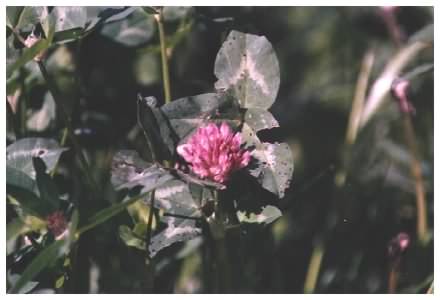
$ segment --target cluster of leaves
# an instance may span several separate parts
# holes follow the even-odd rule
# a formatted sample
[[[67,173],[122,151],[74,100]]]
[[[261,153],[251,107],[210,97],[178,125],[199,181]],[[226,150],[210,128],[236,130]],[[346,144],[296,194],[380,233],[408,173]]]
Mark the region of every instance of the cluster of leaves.
[[[81,233],[104,222],[125,209],[133,216],[135,223],[133,229],[123,224],[119,229],[121,239],[128,245],[146,251],[151,258],[160,250],[176,242],[186,241],[202,234],[200,223],[212,217],[216,191],[225,187],[214,182],[200,179],[176,169],[162,166],[157,162],[179,160],[175,151],[176,147],[192,135],[197,128],[208,122],[226,122],[237,131],[241,132],[246,148],[252,152],[252,165],[247,168],[247,180],[253,179],[260,189],[249,188],[247,193],[234,193],[234,178],[225,191],[234,203],[234,213],[240,222],[268,224],[281,216],[281,211],[274,205],[249,201],[264,189],[277,198],[282,198],[293,174],[293,159],[288,145],[284,143],[268,143],[260,140],[258,132],[278,126],[277,122],[268,110],[275,101],[280,81],[278,61],[271,45],[264,37],[232,31],[218,53],[214,72],[218,79],[215,85],[215,92],[182,98],[160,107],[156,106],[152,98],[139,98],[138,103],[138,121],[151,145],[151,152],[156,153],[157,159],[151,163],[144,161],[134,150],[120,150],[113,158],[111,180],[115,189],[126,195],[123,201],[99,212],[88,219],[86,224],[78,229],[79,213],[68,194],[60,194],[53,178],[62,153],[68,150],[53,140],[40,137],[30,138],[21,136],[14,127],[16,135],[10,138],[16,141],[7,147],[7,182],[8,208],[13,209],[12,218],[7,224],[8,266],[8,278],[9,292],[29,292],[39,284],[33,280],[44,268],[56,266],[61,261],[62,269],[70,264],[68,256],[71,247]],[[96,31],[118,43],[128,46],[140,45],[151,39],[155,29],[153,14],[157,13],[155,8],[127,7],[7,7],[7,95],[14,95],[23,83],[22,71],[35,72],[33,59],[56,46],[81,39]],[[56,116],[53,94],[47,91],[42,109],[30,117],[23,126],[36,131],[43,131]],[[52,213],[61,211],[68,221],[67,235],[59,240],[47,229],[47,219]],[[160,211],[155,232],[151,238],[145,212],[149,205]],[[165,19],[172,19],[188,13],[188,9],[162,8]],[[31,34],[38,37],[38,43],[25,47],[25,41]],[[29,254],[34,257],[24,270],[16,271],[16,266],[29,259]],[[7,99],[11,114],[18,111],[13,99]],[[58,274],[56,288],[62,287],[65,274]],[[22,243],[25,236],[29,243]]]
[[[262,130],[277,127],[278,123],[268,110],[275,100],[280,82],[278,61],[270,42],[264,37],[232,31],[224,42],[216,58],[214,72],[218,79],[215,85],[216,92],[181,98],[157,108],[154,99],[140,97],[138,105],[138,118],[148,140],[152,141],[153,152],[160,153],[160,160],[176,160],[175,147],[184,142],[201,126],[209,122],[226,122],[232,127],[241,132],[245,145],[251,152],[254,161],[247,172],[264,188],[278,198],[282,198],[293,174],[293,161],[291,151],[286,143],[268,143],[260,140],[257,133]],[[175,242],[190,240],[203,232],[196,222],[197,218],[208,218],[212,215],[205,213],[208,207],[214,206],[213,190],[221,188],[218,184],[205,180],[201,180],[177,170],[164,168],[157,163],[148,163],[142,160],[135,151],[123,150],[115,155],[112,168],[112,183],[117,190],[129,190],[136,189],[139,194],[156,186],[153,198],[149,195],[145,197],[145,204],[153,205],[164,213],[160,221],[166,224],[166,229],[159,229],[157,234],[153,236],[148,246],[143,242],[146,232],[131,231],[125,226],[121,228],[121,236],[128,245],[143,249],[148,249],[150,256],[154,256],[159,250]],[[249,222],[270,223],[281,215],[281,211],[274,206],[260,206],[256,208],[256,214],[244,204],[244,197],[253,197],[242,193],[235,196],[237,214],[240,221]]]

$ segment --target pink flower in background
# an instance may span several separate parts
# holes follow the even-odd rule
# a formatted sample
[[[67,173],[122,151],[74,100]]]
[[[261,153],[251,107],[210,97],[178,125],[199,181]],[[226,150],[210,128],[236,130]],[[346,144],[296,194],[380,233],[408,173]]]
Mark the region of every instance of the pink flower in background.
[[[61,211],[57,211],[47,216],[46,219],[48,229],[53,233],[57,240],[63,237],[67,231],[67,223],[63,213]]]
[[[177,147],[177,151],[188,163],[194,173],[204,179],[209,179],[219,183],[224,183],[229,177],[232,172],[247,166],[250,160],[250,152],[240,148],[241,142],[241,137],[240,133],[233,133],[231,129],[227,123],[223,122],[220,126],[211,123],[198,129],[195,134],[190,137],[186,144],[181,145]]]
[[[388,249],[388,254],[392,257],[397,257],[401,255],[409,246],[410,242],[410,238],[408,234],[404,232],[402,232],[398,234],[389,242]]]

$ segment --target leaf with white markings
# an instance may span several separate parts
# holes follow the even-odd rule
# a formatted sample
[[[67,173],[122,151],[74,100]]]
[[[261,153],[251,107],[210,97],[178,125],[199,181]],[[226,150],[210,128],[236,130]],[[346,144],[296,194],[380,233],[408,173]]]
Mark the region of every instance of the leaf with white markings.
[[[150,190],[152,186],[158,186],[174,178],[168,171],[154,164],[148,163],[141,159],[135,151],[131,150],[121,150],[114,155],[112,164],[111,181],[116,190],[129,189],[139,186],[142,188],[138,193],[143,193],[144,190]]]
[[[184,142],[193,132],[195,130],[206,122],[220,122],[225,121],[235,128],[240,124],[238,108],[232,97],[225,93],[207,93],[178,99],[161,107],[164,114],[168,119],[172,128],[180,139],[180,143]]]
[[[260,213],[256,214],[251,212],[248,216],[245,212],[238,211],[237,214],[237,218],[241,221],[239,222],[254,223],[260,223],[269,224],[276,220],[277,219],[282,216],[282,213],[276,206],[266,205]]]
[[[6,152],[7,167],[16,169],[28,175],[30,178],[35,179],[35,171],[32,162],[32,157],[40,157],[44,162],[47,168],[48,172],[52,171],[60,157],[61,154],[68,149],[62,147],[54,140],[43,138],[25,138],[17,141],[7,147]]]
[[[261,142],[254,131],[245,123],[242,130],[242,136],[247,146],[253,148],[251,155],[257,160],[258,164],[256,168],[249,171],[251,175],[257,178],[262,187],[275,194],[280,198],[283,198],[285,189],[288,188],[293,172],[293,160],[292,153],[287,143],[273,143],[275,144]]]
[[[189,240],[201,234],[201,228],[196,227],[196,220],[193,218],[198,218],[202,216],[198,205],[195,200],[194,200],[187,184],[179,180],[175,179],[156,189],[155,196],[155,204],[159,207],[165,210],[165,215],[161,220],[161,222],[166,223],[167,227],[152,237],[151,242],[148,248],[149,249],[150,257],[153,257],[160,250],[176,242],[180,242]]]
[[[270,42],[263,36],[242,33],[237,31],[231,31],[226,40],[223,44],[217,55],[214,72],[218,79],[215,84],[216,90],[231,90],[243,108],[255,108],[268,109],[274,102],[279,89],[280,80],[278,60]]]

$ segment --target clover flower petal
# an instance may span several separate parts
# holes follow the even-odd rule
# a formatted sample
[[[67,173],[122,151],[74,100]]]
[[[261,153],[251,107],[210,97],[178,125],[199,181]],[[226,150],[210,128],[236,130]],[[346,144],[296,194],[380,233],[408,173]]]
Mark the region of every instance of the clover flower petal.
[[[250,152],[241,148],[241,137],[240,133],[234,133],[226,122],[222,122],[219,126],[214,123],[210,123],[204,127],[199,127],[194,135],[190,137],[186,144],[183,144],[177,147],[178,154],[183,157],[195,174],[204,179],[209,179],[221,183],[223,183],[228,180],[232,172],[245,167],[250,163]]]

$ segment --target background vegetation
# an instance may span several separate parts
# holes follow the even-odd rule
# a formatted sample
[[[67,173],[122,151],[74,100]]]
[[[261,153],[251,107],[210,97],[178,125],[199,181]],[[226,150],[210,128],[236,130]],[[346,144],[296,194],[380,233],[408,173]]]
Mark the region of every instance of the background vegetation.
[[[390,275],[397,260],[388,253],[389,242],[401,231],[410,235],[410,247],[400,256],[396,292],[426,293],[433,280],[433,99],[433,46],[425,27],[433,22],[433,7],[400,7],[393,10],[397,26],[403,34],[397,42],[387,26],[386,9],[374,7],[339,8],[253,7],[197,7],[193,8],[168,8],[163,12],[172,99],[211,91],[216,78],[212,72],[216,54],[231,29],[265,36],[273,45],[280,64],[281,84],[277,99],[271,110],[281,127],[261,134],[265,140],[288,142],[294,155],[295,169],[291,186],[278,204],[284,215],[269,226],[251,224],[242,226],[240,244],[229,245],[233,264],[232,293],[387,293],[390,289]],[[161,105],[164,101],[160,46],[157,23],[153,17],[140,8],[127,17],[98,24],[94,30],[78,39],[49,48],[45,60],[46,67],[64,102],[67,115],[71,116],[73,130],[90,166],[93,178],[102,189],[101,194],[91,196],[85,186],[80,163],[72,150],[63,153],[54,179],[61,195],[68,194],[80,210],[80,223],[98,211],[120,201],[110,183],[110,164],[114,152],[119,149],[133,149],[145,154],[145,141],[137,126],[136,111],[137,94],[156,97]],[[125,245],[119,234],[119,225],[133,226],[130,214],[125,212],[81,235],[76,251],[76,268],[59,265],[46,269],[35,278],[40,283],[31,291],[82,293],[183,293],[212,292],[204,267],[203,244],[201,239],[173,245],[165,249],[154,258],[154,275],[146,265],[144,252]],[[413,152],[408,146],[403,113],[390,93],[386,93],[379,108],[369,115],[369,120],[360,126],[353,140],[345,137],[354,124],[349,119],[356,90],[362,94],[357,78],[364,76],[367,96],[387,65],[410,44],[428,40],[431,46],[422,48],[402,64],[397,73],[411,79],[410,100],[415,109],[412,119],[425,191],[426,213],[423,217],[428,229],[419,231],[420,215],[416,203],[415,180],[412,174]],[[8,74],[7,88],[10,107],[7,132],[8,145],[18,138],[36,136],[62,140],[65,124],[36,63],[31,61]],[[8,272],[20,274],[39,251],[34,249],[15,262],[8,256]],[[9,255],[22,245],[22,237],[7,242]],[[11,223],[18,214],[8,202],[6,222]],[[30,33],[25,25],[18,32],[24,36]],[[74,147],[68,139],[66,147]],[[425,28],[421,35],[413,35]]]

